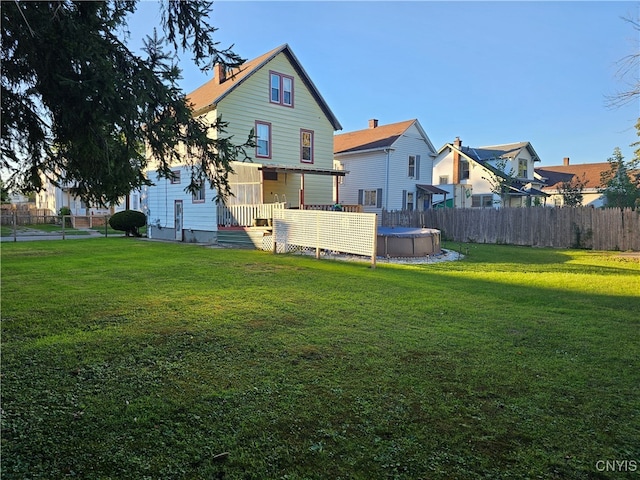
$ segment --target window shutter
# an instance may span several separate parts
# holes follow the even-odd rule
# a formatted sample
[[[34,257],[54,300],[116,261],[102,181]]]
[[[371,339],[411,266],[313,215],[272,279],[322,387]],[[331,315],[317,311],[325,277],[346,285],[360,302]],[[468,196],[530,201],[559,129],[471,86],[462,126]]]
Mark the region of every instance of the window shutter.
[[[406,209],[407,191],[408,190],[403,190],[402,193],[402,210],[404,210]]]
[[[377,191],[377,200],[376,207],[378,208],[382,208],[382,188],[378,188]]]
[[[363,205],[364,203],[364,191],[363,189],[359,189],[358,192],[358,203],[359,205]]]
[[[415,174],[415,179],[418,180],[420,179],[420,155],[416,155]]]

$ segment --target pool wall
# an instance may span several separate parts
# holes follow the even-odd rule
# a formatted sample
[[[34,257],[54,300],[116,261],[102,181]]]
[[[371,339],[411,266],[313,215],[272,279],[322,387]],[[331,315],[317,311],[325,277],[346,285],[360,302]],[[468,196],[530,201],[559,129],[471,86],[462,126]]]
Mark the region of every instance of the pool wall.
[[[405,228],[399,227],[395,228],[379,227],[377,234],[377,255],[387,257],[421,257],[441,253],[441,238],[440,231],[436,229],[418,228]]]

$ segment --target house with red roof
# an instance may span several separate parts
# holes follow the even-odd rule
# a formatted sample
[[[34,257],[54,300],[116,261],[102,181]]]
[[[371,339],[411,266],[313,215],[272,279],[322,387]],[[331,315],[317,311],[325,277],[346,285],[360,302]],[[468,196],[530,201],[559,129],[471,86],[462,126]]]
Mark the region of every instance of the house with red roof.
[[[377,119],[370,119],[368,128],[335,135],[333,148],[335,168],[350,173],[341,179],[340,198],[343,203],[362,205],[365,212],[379,213],[383,210],[423,210],[431,207],[433,194],[445,194],[446,192],[432,185],[432,167],[436,151],[428,136],[418,120],[414,119],[380,126]]]
[[[438,187],[448,192],[448,197],[442,196],[434,198],[438,206],[461,208],[490,208],[502,206],[517,207],[544,204],[547,194],[542,191],[543,181],[534,174],[534,166],[540,159],[529,141],[480,147],[463,146],[459,136],[454,142],[445,144],[438,152],[434,162],[433,176]],[[494,192],[494,184],[508,184],[507,190],[502,197]]]
[[[253,131],[256,145],[254,151],[249,152],[252,162],[231,162],[234,172],[229,178],[233,196],[226,199],[226,205],[218,205],[212,200],[216,195],[205,182],[201,191],[196,196],[185,192],[185,186],[191,181],[186,166],[176,165],[173,179],[158,179],[154,171],[148,172],[148,178],[156,184],[148,188],[147,197],[149,232],[151,237],[199,242],[216,242],[219,225],[251,225],[256,216],[268,216],[269,207],[278,204],[293,208],[302,208],[309,204],[332,204],[337,193],[338,179],[346,173],[333,168],[333,133],[342,127],[315,85],[289,46],[284,44],[228,72],[218,64],[214,69],[214,78],[187,95],[196,116],[200,116],[212,123],[220,118],[229,125],[224,135],[242,141]]]
[[[564,202],[562,193],[563,189],[563,184],[578,181],[583,185],[582,193],[583,197],[582,204],[584,206],[601,207],[605,205],[604,197],[599,191],[601,184],[601,177],[603,173],[609,171],[612,166],[607,162],[577,164],[571,165],[569,157],[564,157],[562,165],[540,167],[535,169],[535,173],[546,185],[541,189],[550,197],[545,205],[559,207],[564,206]]]

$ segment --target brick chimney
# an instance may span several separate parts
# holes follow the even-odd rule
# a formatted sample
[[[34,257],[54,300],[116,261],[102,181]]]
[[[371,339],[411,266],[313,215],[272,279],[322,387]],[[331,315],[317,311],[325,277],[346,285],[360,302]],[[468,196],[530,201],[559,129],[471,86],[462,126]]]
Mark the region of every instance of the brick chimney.
[[[570,162],[570,158],[568,157],[564,157],[563,160],[563,165],[565,166],[569,166]]]
[[[454,148],[453,153],[453,184],[460,184],[460,155],[458,151],[462,147],[462,143],[460,137],[456,137],[453,143]]]
[[[221,84],[225,82],[226,80],[226,70],[225,66],[217,62],[214,66],[214,78],[217,84]]]
[[[369,128],[372,129],[377,128],[378,126],[378,119],[370,119],[369,122]]]

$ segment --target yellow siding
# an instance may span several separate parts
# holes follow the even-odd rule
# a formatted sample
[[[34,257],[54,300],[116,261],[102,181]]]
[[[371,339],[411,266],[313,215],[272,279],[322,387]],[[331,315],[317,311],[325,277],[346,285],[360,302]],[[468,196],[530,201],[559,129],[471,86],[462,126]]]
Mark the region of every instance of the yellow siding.
[[[235,143],[241,143],[245,141],[256,120],[271,123],[272,147],[272,159],[253,159],[258,163],[269,163],[281,165],[306,166],[300,160],[300,129],[314,130],[314,167],[332,169],[333,149],[333,127],[284,54],[280,53],[266,65],[256,72],[220,102],[216,112],[210,112],[207,116],[221,115],[223,120],[230,123],[227,135],[233,136]],[[294,108],[273,104],[269,100],[269,71],[273,71],[294,77]],[[332,203],[332,176],[306,175],[305,176],[305,203]],[[288,174],[279,174],[277,185],[265,186],[263,202],[272,202],[273,193],[285,194],[289,203],[293,206],[298,205],[298,193],[300,186],[300,175]],[[253,157],[256,151],[248,152]]]

